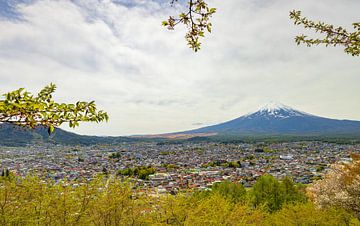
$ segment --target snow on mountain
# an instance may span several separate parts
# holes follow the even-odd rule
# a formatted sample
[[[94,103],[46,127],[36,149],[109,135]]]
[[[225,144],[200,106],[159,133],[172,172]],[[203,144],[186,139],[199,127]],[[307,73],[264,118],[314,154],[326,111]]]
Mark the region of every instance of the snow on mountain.
[[[302,117],[305,116],[312,116],[310,114],[296,110],[290,107],[280,103],[275,102],[271,102],[263,106],[257,111],[243,116],[243,118],[248,118],[250,119],[254,117],[261,117],[259,116],[266,118],[278,118],[283,119],[296,116]]]
[[[270,102],[265,105],[258,110],[261,111],[273,112],[277,110],[284,109],[291,109],[291,108],[281,103],[272,101],[273,102]]]
[[[342,120],[331,119],[317,116],[300,111],[279,103],[274,102],[270,102],[257,110],[257,111],[226,122],[211,126],[201,128],[185,132],[183,133],[207,133],[230,134],[242,134],[253,135],[257,134],[266,135],[296,135],[318,135],[341,134],[360,134],[360,121]]]

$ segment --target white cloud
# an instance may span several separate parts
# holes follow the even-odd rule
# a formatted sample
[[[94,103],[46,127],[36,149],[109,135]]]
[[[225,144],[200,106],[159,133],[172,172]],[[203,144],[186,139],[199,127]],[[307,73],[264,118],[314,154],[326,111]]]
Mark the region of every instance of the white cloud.
[[[344,54],[341,48],[299,47],[292,41],[295,35],[305,31],[293,25],[288,18],[288,11],[299,8],[309,18],[320,19],[334,24],[349,25],[357,20],[360,2],[356,0],[336,1],[313,1],[307,0],[297,1],[275,0],[270,1],[248,0],[210,1],[219,10],[214,19],[214,32],[205,38],[202,50],[196,54],[187,48],[184,38],[184,29],[180,28],[172,33],[159,26],[167,16],[176,13],[177,9],[170,8],[163,1],[137,0],[127,7],[128,1],[104,1],[92,0],[62,1],[38,0],[31,4],[19,5],[18,11],[22,14],[24,21],[0,20],[0,93],[23,87],[35,91],[53,81],[59,86],[56,97],[59,101],[95,100],[100,108],[109,111],[111,122],[100,124],[83,124],[75,131],[83,134],[114,135],[155,133],[178,131],[194,128],[201,122],[206,125],[228,120],[253,110],[268,101],[275,100],[308,112],[330,117],[360,119],[360,107],[358,85],[360,81],[359,59]]]

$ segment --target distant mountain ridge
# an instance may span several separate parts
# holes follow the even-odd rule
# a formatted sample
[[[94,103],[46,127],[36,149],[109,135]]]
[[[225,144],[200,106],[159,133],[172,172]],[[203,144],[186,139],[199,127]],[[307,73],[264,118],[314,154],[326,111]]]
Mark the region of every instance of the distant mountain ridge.
[[[0,125],[0,145],[7,146],[22,146],[30,144],[34,144],[47,143],[67,145],[91,145],[103,143],[111,144],[115,144],[123,142],[135,141],[138,139],[126,137],[111,137],[91,136],[81,135],[56,128],[53,134],[49,135],[47,128],[39,127],[35,129],[24,128],[16,126],[9,124],[4,123]]]
[[[193,130],[182,132],[185,133],[209,133],[241,135],[308,135],[312,135],[316,136],[321,135],[347,135],[360,134],[360,121],[331,119],[317,116],[294,109],[285,105],[271,102],[271,103],[266,105],[257,111],[226,122]]]
[[[34,129],[23,128],[4,123],[0,125],[0,146],[19,146],[31,144],[46,143],[70,145],[118,144],[124,142],[150,141],[148,140],[158,141],[174,139],[195,141],[199,140],[203,141],[212,138],[221,137],[220,141],[224,136],[229,137],[264,137],[278,136],[281,137],[291,136],[300,137],[304,136],[309,137],[329,136],[333,137],[354,136],[360,139],[360,121],[331,119],[317,116],[303,112],[281,104],[270,103],[257,111],[223,123],[192,130],[167,134],[135,136],[127,137],[113,137],[91,136],[80,135],[56,128],[55,133],[49,136],[46,128],[41,127]]]

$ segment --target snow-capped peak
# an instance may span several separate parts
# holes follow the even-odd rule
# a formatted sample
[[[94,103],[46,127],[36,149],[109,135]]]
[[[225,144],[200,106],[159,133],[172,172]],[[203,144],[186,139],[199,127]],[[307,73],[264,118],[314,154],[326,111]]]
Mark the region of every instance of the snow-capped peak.
[[[280,110],[293,110],[292,108],[285,105],[281,103],[272,101],[270,102],[259,109],[259,111],[271,113],[273,113]]]
[[[274,118],[283,119],[295,116],[304,116],[309,114],[302,112],[301,112],[294,109],[290,107],[280,103],[272,101],[262,107],[257,111],[256,112],[245,115],[244,117],[249,118],[258,117],[267,118],[269,119]]]

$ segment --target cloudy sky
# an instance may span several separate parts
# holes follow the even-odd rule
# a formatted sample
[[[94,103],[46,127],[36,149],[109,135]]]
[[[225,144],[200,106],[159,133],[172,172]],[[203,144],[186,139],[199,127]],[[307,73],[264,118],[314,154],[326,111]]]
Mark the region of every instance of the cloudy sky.
[[[304,33],[313,34],[294,26],[288,16],[290,9],[302,10],[304,15],[315,20],[321,20],[337,25],[343,25],[351,30],[351,23],[359,21],[360,0],[354,0],[210,0],[209,5],[219,9],[213,19],[213,33],[205,38],[202,50],[196,54],[186,47],[183,28],[171,32],[161,27],[161,21],[178,12],[181,8],[171,8],[166,0],[0,0],[0,94],[23,86],[33,93],[52,82],[59,86],[54,98],[59,102],[96,101],[98,107],[109,112],[110,122],[100,124],[83,124],[75,130],[64,128],[81,134],[114,135],[147,134],[180,131],[223,122],[255,110],[270,101],[276,101],[313,114],[334,118],[360,120],[360,58],[345,54],[341,48],[307,47],[296,46],[293,40],[296,34]]]

